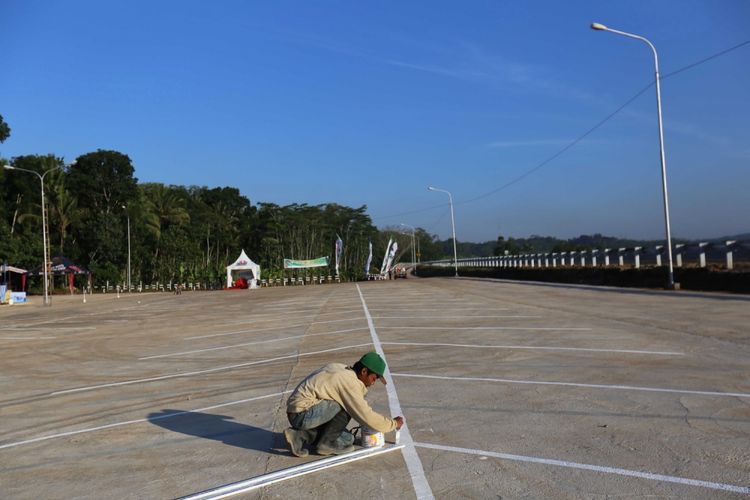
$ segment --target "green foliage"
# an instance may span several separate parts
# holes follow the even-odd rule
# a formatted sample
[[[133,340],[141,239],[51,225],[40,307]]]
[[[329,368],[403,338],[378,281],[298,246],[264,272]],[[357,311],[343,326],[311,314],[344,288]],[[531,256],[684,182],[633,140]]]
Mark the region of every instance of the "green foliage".
[[[493,251],[493,255],[498,256],[496,255],[516,254],[523,253],[531,250],[531,246],[525,242],[520,242],[511,237],[506,240],[501,234],[498,238]]]
[[[334,274],[336,237],[342,237],[344,249],[340,264],[340,274],[343,280],[359,280],[364,274],[369,242],[373,242],[373,257],[369,272],[379,272],[389,238],[393,238],[400,246],[394,262],[410,261],[413,243],[422,262],[453,257],[453,239],[442,240],[416,227],[414,243],[410,230],[401,226],[377,230],[363,206],[354,208],[332,203],[318,205],[258,203],[254,205],[234,187],[175,186],[156,183],[138,184],[130,158],[120,152],[99,150],[80,156],[68,170],[62,168],[63,160],[52,155],[13,157],[11,165],[40,173],[49,172],[44,181],[51,255],[62,254],[93,272],[96,283],[122,283],[127,280],[128,224],[130,228],[132,282],[138,283],[199,281],[217,287],[224,286],[225,269],[243,250],[261,266],[264,279]],[[41,206],[40,185],[36,176],[20,171],[0,170],[0,259],[24,268],[36,268],[42,263]],[[459,257],[482,256],[552,250],[634,246],[632,242],[594,235],[567,240],[537,236],[515,239],[511,237],[481,243],[457,242]],[[328,256],[330,268],[289,271],[283,268],[283,259],[311,259]]]
[[[3,118],[1,114],[0,117],[0,143],[3,143],[10,135],[11,130],[7,123],[6,123]]]

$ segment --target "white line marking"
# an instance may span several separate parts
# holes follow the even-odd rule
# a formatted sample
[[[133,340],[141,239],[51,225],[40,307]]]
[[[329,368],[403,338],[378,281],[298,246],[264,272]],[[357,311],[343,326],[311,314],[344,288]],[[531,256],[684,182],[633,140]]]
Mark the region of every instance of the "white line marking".
[[[4,330],[0,330],[0,332],[5,331],[9,332],[30,331],[47,331],[53,328],[55,331],[64,330],[72,330],[76,331],[81,330],[95,330],[97,327],[67,327],[51,325],[49,328],[25,328],[23,327],[11,328]]]
[[[381,307],[375,306],[371,307],[372,310],[397,311],[407,311],[412,312],[416,311],[420,312],[433,311],[437,311],[444,312],[454,310],[454,309],[463,312],[470,310],[475,310],[483,312],[487,312],[487,308],[483,308],[478,306],[467,306],[465,307],[447,307],[435,308],[425,307],[425,308],[416,306],[410,307],[400,307],[396,306],[390,307],[385,306]],[[492,308],[492,311],[508,311],[512,308]]]
[[[245,333],[253,333],[266,331],[281,330],[298,327],[306,327],[310,325],[306,323],[302,323],[300,324],[295,324],[287,325],[279,327],[271,327],[256,329],[247,329],[236,331],[205,335],[188,337],[184,338],[184,340],[190,340],[216,337],[233,335]]]
[[[197,353],[229,349],[245,346],[260,344],[281,342],[284,341],[310,337],[343,333],[366,330],[366,328],[357,328],[318,333],[293,336],[244,343],[203,349],[156,355],[138,358],[140,360],[144,360],[178,356]]]
[[[319,321],[315,321],[310,323],[310,325],[325,324],[336,323],[354,321],[361,321],[365,319],[360,317],[354,317],[356,318],[351,318],[335,320]]]
[[[534,463],[586,470],[605,473],[680,484],[740,493],[750,493],[750,487],[677,477],[653,473],[573,462],[557,460],[479,450],[425,443],[414,443],[414,446],[424,448],[475,455],[488,456],[495,458],[517,461]]]
[[[323,459],[317,460],[234,483],[196,494],[183,497],[178,500],[216,500],[251,491],[255,489],[322,470],[382,454],[401,449],[405,445],[397,445],[383,448],[362,449],[342,456],[334,456]]]
[[[614,385],[592,384],[563,382],[541,381],[517,380],[495,378],[461,377],[438,376],[413,374],[391,373],[392,376],[399,377],[425,378],[434,379],[466,381],[479,381],[518,384],[535,385],[547,385],[590,388],[640,391],[673,393],[711,396],[732,397],[750,398],[750,393],[736,393],[705,391],[685,390],[634,386]]]
[[[405,446],[403,453],[412,481],[416,495],[418,499],[434,499],[434,496],[425,476],[422,464],[414,446],[408,427],[406,425],[401,428],[400,437]],[[356,286],[368,324],[375,349],[385,360],[385,355],[375,329],[373,321],[358,283]],[[387,384],[386,387],[390,409],[392,414],[399,415],[403,415],[399,400],[395,388],[395,384]],[[389,372],[388,367],[385,372]]]
[[[218,367],[210,369],[170,374],[161,376],[130,380],[64,390],[53,392],[49,394],[51,396],[93,390],[103,388],[150,382],[174,378],[191,376],[228,370],[243,367],[267,363],[280,360],[342,350],[351,349],[371,345],[371,343],[353,345],[306,353],[298,353],[256,361]]]
[[[335,314],[348,314],[354,312],[359,312],[359,308],[355,311],[348,309],[344,312],[316,313],[311,315],[309,314],[298,314],[300,315],[291,314],[281,311],[275,314],[260,314],[253,316],[249,316],[245,319],[223,323],[219,326],[240,325],[246,323],[253,323],[259,321],[267,322],[275,320],[282,321],[288,321],[291,315],[294,319],[300,319],[299,316],[307,317],[310,316],[319,316]],[[360,317],[358,318],[336,319],[327,321],[313,321],[310,325],[315,325],[319,323],[334,323],[344,321],[350,321],[363,320],[365,319]]]
[[[54,339],[58,337],[50,336],[40,336],[38,337],[6,337],[0,338],[0,340],[33,340],[50,339]]]
[[[542,346],[528,346],[506,345],[484,345],[462,344],[440,343],[393,342],[382,342],[383,345],[430,346],[472,348],[485,348],[508,349],[565,351],[599,352],[616,353],[647,354],[656,355],[684,356],[684,353],[678,352],[647,351],[637,350],[611,349],[581,348]]]
[[[510,315],[491,315],[487,316],[473,315],[461,315],[439,316],[432,316],[373,316],[373,319],[429,319],[433,320],[438,318],[441,319],[482,318],[494,318],[517,319],[533,318],[537,319],[543,316]]]
[[[308,327],[312,325],[334,323],[354,321],[359,321],[365,318],[351,318],[349,319],[324,321],[307,323],[301,323],[288,325],[277,327],[270,327],[258,329],[248,329],[223,333],[189,337],[184,338],[184,340],[188,340],[208,338],[233,335],[245,333],[253,333],[265,331],[280,330],[299,327]],[[283,320],[283,316],[278,319]]]
[[[255,397],[196,409],[171,413],[150,418],[144,418],[114,423],[100,426],[39,437],[0,445],[0,449],[4,449],[67,436],[97,431],[115,427],[174,417],[196,412],[200,412],[223,407],[269,398],[281,396],[292,391],[288,390],[282,392]]]
[[[463,327],[441,326],[380,326],[380,329],[400,329],[398,330],[415,329],[444,330],[499,330],[525,330],[559,331],[588,331],[592,330],[591,328],[579,327],[499,327]]]

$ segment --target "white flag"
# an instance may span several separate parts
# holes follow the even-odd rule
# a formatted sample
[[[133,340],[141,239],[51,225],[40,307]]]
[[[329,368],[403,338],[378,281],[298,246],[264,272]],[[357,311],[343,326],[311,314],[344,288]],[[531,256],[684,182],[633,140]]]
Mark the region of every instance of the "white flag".
[[[337,234],[337,239],[335,245],[335,256],[336,260],[335,265],[335,269],[336,275],[339,275],[339,266],[343,250],[343,242]]]
[[[372,243],[373,242],[369,241],[369,252],[368,257],[366,261],[365,268],[365,276],[367,277],[369,274],[369,269],[371,264],[372,256]]]
[[[391,266],[395,256],[395,254],[398,248],[398,243],[393,241],[393,245],[392,245],[389,253],[385,272],[387,273],[391,270]]]
[[[386,267],[390,250],[391,246],[393,242],[392,238],[390,238],[387,246],[385,252],[383,262],[380,269],[381,270],[381,274],[384,275],[387,271],[386,272]]]

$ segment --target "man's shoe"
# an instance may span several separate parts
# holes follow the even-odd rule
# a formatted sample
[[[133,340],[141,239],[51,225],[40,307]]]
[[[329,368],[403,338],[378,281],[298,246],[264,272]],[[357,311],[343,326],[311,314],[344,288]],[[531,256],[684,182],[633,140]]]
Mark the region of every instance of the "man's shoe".
[[[291,428],[284,429],[284,435],[287,442],[292,453],[293,454],[298,457],[306,457],[309,452],[302,447],[306,443],[307,431],[298,430]]]
[[[334,455],[340,455],[352,452],[355,450],[354,446],[350,445],[343,447],[338,447],[327,445],[328,444],[319,443],[316,450],[317,454],[325,456]]]

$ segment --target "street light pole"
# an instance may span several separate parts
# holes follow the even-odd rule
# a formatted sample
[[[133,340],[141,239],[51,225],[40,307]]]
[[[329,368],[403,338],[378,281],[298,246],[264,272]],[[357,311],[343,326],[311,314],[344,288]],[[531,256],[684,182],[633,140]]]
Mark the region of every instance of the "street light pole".
[[[404,223],[400,223],[401,226],[403,226],[411,228],[412,232],[412,261],[414,269],[414,275],[416,276],[417,272],[416,263],[416,258],[415,235],[415,227]]]
[[[675,289],[673,265],[673,258],[669,209],[666,166],[664,142],[660,82],[659,68],[657,51],[652,43],[647,39],[638,35],[609,28],[599,23],[592,23],[590,28],[599,31],[606,31],[627,37],[639,40],[647,44],[651,48],[654,58],[657,108],[659,136],[663,199],[664,214],[666,233],[666,242],[668,258],[668,289]]]
[[[7,165],[3,167],[8,170],[17,170],[31,173],[37,176],[40,180],[41,192],[42,225],[43,237],[43,260],[44,298],[43,304],[48,307],[50,304],[48,285],[48,252],[45,203],[44,182],[44,178],[48,173],[63,167],[61,166],[57,166],[47,170],[42,174],[32,170]]]
[[[449,201],[451,214],[452,230],[453,237],[454,259],[455,277],[459,277],[458,273],[457,264],[457,252],[456,239],[455,224],[453,204],[452,196],[450,192],[446,190],[429,186],[428,190],[432,191],[436,191],[446,193],[449,197]]]
[[[130,294],[131,290],[131,250],[130,227],[130,222],[129,213],[126,206],[122,205],[121,207],[125,210],[127,218],[127,232],[128,254],[127,275],[127,279],[128,291]]]

